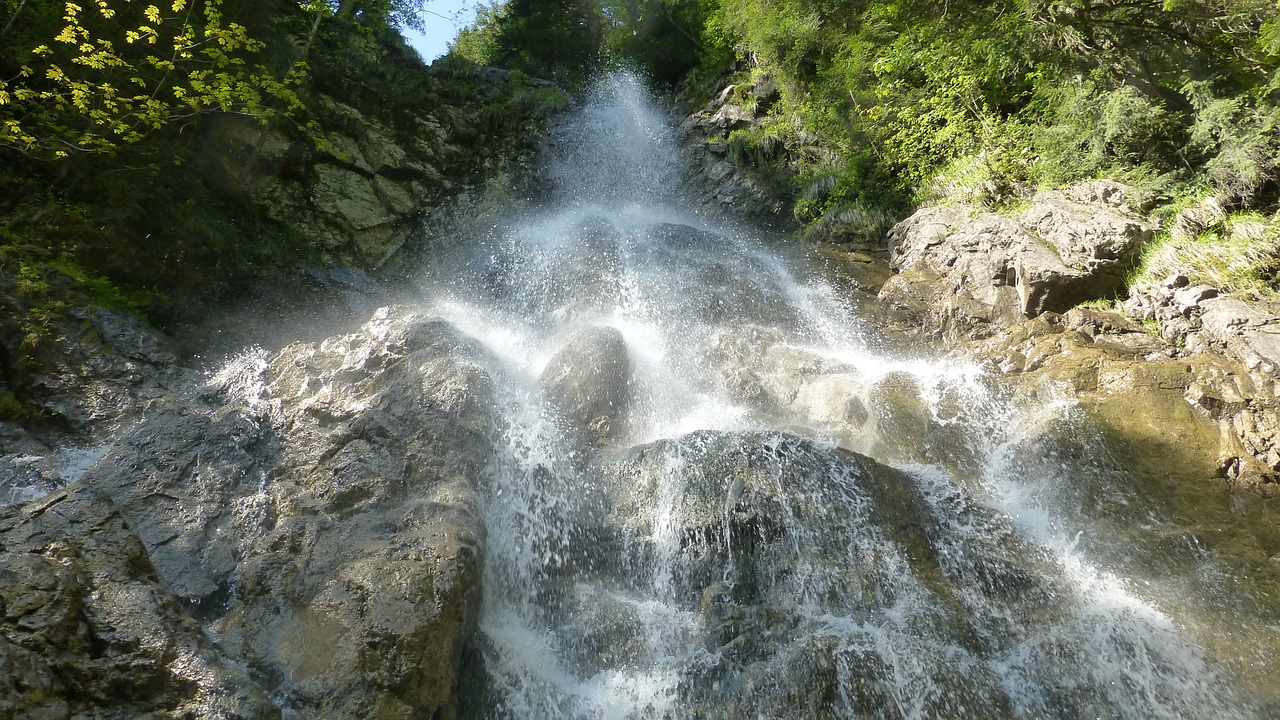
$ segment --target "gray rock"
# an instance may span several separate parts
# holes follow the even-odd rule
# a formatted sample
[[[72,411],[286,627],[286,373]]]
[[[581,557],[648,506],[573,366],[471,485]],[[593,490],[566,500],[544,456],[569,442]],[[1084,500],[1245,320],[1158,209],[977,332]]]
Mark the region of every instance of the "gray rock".
[[[306,120],[323,129],[318,142],[299,141],[263,127],[251,119],[228,114],[211,121],[201,162],[211,181],[320,250],[325,262],[368,270],[381,269],[402,251],[427,214],[438,215],[466,190],[486,192],[495,178],[506,178],[524,194],[533,181],[532,160],[549,109],[507,107],[498,123],[491,116],[499,98],[510,98],[514,79],[495,70],[468,72],[469,98],[410,113],[392,122],[381,108],[348,94],[346,103],[320,93],[309,99]],[[543,81],[525,80],[526,87],[548,87]],[[419,80],[439,88],[429,72]]]
[[[724,104],[710,119],[709,124],[718,130],[725,132],[745,127],[754,119],[753,114],[741,106],[732,104]]]
[[[160,584],[143,545],[117,507],[84,485],[76,485],[22,508],[0,509],[0,716],[18,718],[51,718],[89,717],[125,720],[142,717],[190,717],[253,720],[281,717],[280,711],[240,667],[221,658],[199,626]]]
[[[593,327],[575,333],[548,363],[541,376],[540,383],[550,399],[557,404],[574,429],[592,441],[602,442],[613,434],[625,413],[630,396],[629,386],[631,367],[625,340],[621,332],[612,327]]]
[[[1275,377],[1277,322],[1265,309],[1235,298],[1219,297],[1208,286],[1190,286],[1185,277],[1167,279],[1157,290],[1159,297],[1134,295],[1154,309],[1163,339],[1124,314],[1078,307],[1066,313],[1064,330],[1055,335],[1038,335],[1027,327],[1045,316],[992,339],[978,353],[1003,372],[1050,378],[1054,383],[1071,387],[1085,408],[1119,436],[1127,438],[1143,467],[1166,473],[1170,463],[1197,481],[1215,475],[1227,478],[1235,487],[1270,493],[1280,475],[1280,386]]]
[[[796,224],[788,209],[794,199],[788,191],[780,191],[781,184],[761,169],[739,165],[727,158],[728,137],[734,130],[751,130],[763,127],[763,119],[777,99],[776,80],[765,76],[757,83],[727,84],[712,93],[710,101],[696,103],[689,98],[703,94],[692,87],[683,89],[684,101],[693,109],[681,120],[679,129],[687,160],[686,183],[701,190],[696,193],[714,212],[725,212],[739,217],[745,214],[755,215],[759,221],[786,229],[794,228]],[[788,174],[796,172],[787,159]],[[785,152],[788,158],[796,154],[786,147]]]
[[[317,210],[317,215],[333,225],[336,232],[349,236],[358,255],[367,267],[375,268],[381,266],[406,240],[411,229],[407,216],[414,208],[408,192],[378,176],[371,177],[334,165],[318,163],[315,167],[316,181],[312,191],[312,202]]]
[[[1031,205],[1019,215],[1019,222],[1056,252],[1066,265],[1097,274],[1123,276],[1143,244],[1149,241],[1153,234],[1152,226],[1113,200],[1115,194],[1122,196],[1126,189],[1113,184],[1113,195],[1091,189],[1085,192],[1078,186],[1064,190],[1037,193],[1032,199]],[[1090,186],[1097,186],[1100,181],[1094,181]]]
[[[975,337],[985,335],[1019,318],[1022,303],[1016,286],[1017,276],[1014,264],[1023,247],[1030,243],[1029,235],[1013,219],[982,212],[972,206],[957,205],[922,209],[897,225],[889,232],[890,265],[898,274],[888,280],[881,290],[880,298],[891,305],[905,311],[927,330],[947,333],[958,332]]]
[[[484,474],[495,421],[482,351],[444,323],[397,309],[382,309],[357,333],[284,348],[259,377],[208,389],[199,399],[160,406],[84,476],[83,481],[113,499],[141,538],[161,584],[216,633],[220,648],[288,701],[290,713],[299,718],[449,716],[455,713],[462,648],[476,621],[482,530],[475,491]]]
[[[901,275],[890,279],[881,290],[880,298],[912,315],[928,331],[976,339],[1018,322],[1021,317],[1034,317],[1046,312],[1063,312],[1084,301],[1107,297],[1119,290],[1140,249],[1151,237],[1152,227],[1124,207],[1125,187],[1099,181],[1062,190],[1038,193],[1017,219],[985,212],[973,206],[962,205],[922,208],[890,231],[891,266]]]
[[[1101,179],[1080,182],[1065,188],[1060,191],[1066,199],[1072,202],[1087,205],[1106,205],[1115,208],[1137,213],[1149,210],[1151,205],[1150,199],[1135,189],[1110,180]]]
[[[131,315],[111,312],[101,308],[95,308],[90,311],[90,320],[105,345],[115,352],[124,357],[157,365],[169,365],[175,363],[178,358],[167,338],[147,326],[138,318]]]
[[[1217,289],[1207,285],[1199,285],[1178,290],[1173,293],[1173,300],[1183,316],[1187,317],[1205,300],[1217,297],[1219,293]]]
[[[20,347],[21,333],[7,336],[0,350],[11,358],[29,356],[29,363],[13,363],[4,382],[44,423],[80,434],[76,442],[98,443],[121,419],[139,412],[173,388],[186,382],[186,373],[172,366],[176,355],[172,343],[137,318],[96,308],[75,308],[65,316],[50,318],[47,335],[33,347]],[[21,451],[16,445],[11,448],[0,444],[0,457]],[[6,485],[5,473],[0,469],[0,489]]]
[[[1008,717],[1010,710],[994,676],[979,663],[966,663],[973,673],[963,680],[936,655],[935,647],[966,647],[960,640],[980,622],[1009,633],[998,613],[962,621],[958,607],[922,598],[962,597],[997,607],[1014,598],[1032,608],[1052,598],[1053,579],[1043,575],[1035,549],[1022,546],[1007,532],[998,540],[971,543],[962,553],[950,545],[948,525],[922,487],[908,475],[854,453],[829,448],[783,433],[700,432],[642,445],[605,459],[598,473],[610,498],[605,513],[625,531],[626,557],[647,558],[664,552],[654,532],[659,524],[677,529],[680,543],[664,559],[673,598],[701,598],[698,633],[706,650],[677,689],[681,708],[706,708],[707,715],[791,717],[802,702],[818,716],[832,707],[821,699],[837,695],[871,715],[893,684],[892,662],[909,657],[917,679],[931,687],[946,686],[926,712],[945,715],[944,702],[971,692],[980,717]],[[880,649],[829,634],[815,617],[872,618],[919,597],[931,610],[902,620],[903,643]],[[998,522],[991,514],[954,493],[942,500],[945,511],[975,523]],[[836,672],[836,657],[857,652],[857,666]],[[616,569],[618,583],[625,587],[634,566],[627,562]],[[818,640],[817,646],[796,653],[803,638]],[[779,684],[805,690],[786,694],[770,691]]]

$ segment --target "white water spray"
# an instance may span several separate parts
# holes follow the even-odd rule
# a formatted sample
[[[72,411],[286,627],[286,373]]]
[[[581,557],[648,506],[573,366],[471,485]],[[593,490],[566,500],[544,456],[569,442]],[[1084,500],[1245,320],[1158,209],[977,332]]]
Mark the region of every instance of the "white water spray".
[[[495,718],[807,717],[1246,718],[1261,715],[1170,617],[1077,547],[1085,520],[1066,514],[1054,490],[1072,475],[1041,462],[1030,477],[1018,458],[1068,424],[1070,402],[1014,399],[972,365],[876,353],[865,325],[841,306],[830,287],[806,277],[796,260],[767,249],[762,239],[699,217],[681,205],[676,142],[636,78],[623,74],[600,83],[561,134],[548,170],[553,198],[542,212],[498,227],[431,303],[433,311],[490,349],[505,422],[488,478],[485,598],[479,641],[485,691],[469,712]],[[625,377],[600,379],[598,367],[582,367],[582,395],[607,391],[591,383],[623,382],[626,400],[586,427],[577,427],[543,375],[591,328],[620,335],[626,350]],[[849,449],[898,466],[896,472],[852,454]]]

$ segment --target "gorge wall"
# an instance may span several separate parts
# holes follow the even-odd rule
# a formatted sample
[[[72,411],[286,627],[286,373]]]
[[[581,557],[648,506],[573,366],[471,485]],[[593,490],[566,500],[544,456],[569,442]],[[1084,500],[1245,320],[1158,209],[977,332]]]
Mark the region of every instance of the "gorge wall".
[[[806,164],[840,157],[817,133],[770,139],[780,80],[761,69],[688,87],[678,119],[695,217],[759,220],[767,247],[803,248],[835,297],[791,281],[767,250],[667,218],[645,226],[619,207],[517,232],[501,213],[547,190],[533,174],[542,130],[565,96],[543,80],[451,60],[415,69],[400,45],[368,38],[324,51],[330,67],[310,90],[307,132],[222,117],[202,125],[178,209],[244,248],[260,230],[272,248],[219,262],[221,245],[141,206],[126,218],[134,248],[120,252],[96,235],[74,265],[49,254],[5,270],[0,437],[0,716],[389,718],[520,715],[512,697],[552,712],[563,682],[479,615],[493,597],[528,610],[597,676],[624,679],[687,631],[694,651],[666,697],[692,699],[691,712],[718,713],[721,686],[782,714],[809,718],[831,709],[884,717],[899,699],[893,648],[856,646],[857,632],[814,627],[836,610],[858,620],[895,615],[902,647],[922,647],[920,712],[961,715],[953,700],[1005,718],[1014,706],[1058,712],[1113,706],[1092,675],[1103,648],[1138,647],[1177,674],[1126,675],[1123,689],[1247,718],[1275,711],[1273,600],[1280,585],[1280,320],[1268,303],[1174,273],[1150,283],[1132,282],[1143,252],[1170,223],[1135,186],[1101,179],[1024,192],[1022,204],[994,205],[975,195],[940,198],[899,217],[867,207],[806,212],[839,193],[837,180],[799,179]],[[983,382],[925,379],[907,359],[889,370],[804,344],[828,328],[805,313],[826,300],[869,326],[882,356],[974,362],[1015,401],[1063,400],[1089,419],[1015,446],[1014,479],[1062,481],[1081,529],[1066,549],[1108,558],[1114,571],[1196,589],[1169,605],[1212,607],[1196,641],[1240,676],[1246,703],[1218,687],[1181,696],[1202,656],[1131,595],[1099,599],[1026,537],[961,478],[1015,432],[981,405]],[[620,315],[634,310],[633,254],[680,300],[654,316],[686,359],[696,393],[664,376],[639,392],[659,343],[624,322],[599,327],[597,288],[621,288]],[[705,395],[724,398],[767,431],[705,430],[638,441],[647,418]],[[159,329],[102,295],[98,273],[176,289],[204,273],[203,302],[153,313]],[[394,302],[408,277],[433,263],[450,295],[430,310]],[[1027,698],[991,673],[1023,649],[1021,672],[1050,686],[1052,698]],[[1095,646],[1040,633],[1046,618],[1100,631]],[[677,629],[654,641],[637,606],[669,612]],[[648,576],[679,602],[629,598]],[[787,521],[826,522],[837,505],[850,511],[831,534]],[[938,659],[942,647],[975,670],[974,681]],[[530,421],[520,413],[545,395],[547,414]],[[65,193],[83,198],[97,187],[81,176]],[[457,244],[470,242],[461,265],[443,264]],[[173,239],[166,262],[136,260],[163,247]],[[507,346],[521,331],[548,344]],[[900,600],[941,603],[915,615]],[[320,314],[290,313],[292,303],[329,308]],[[784,681],[812,692],[768,694]],[[242,348],[269,328],[273,345]],[[666,553],[675,559],[667,570],[644,564]],[[507,305],[461,308],[472,296]],[[637,160],[618,176],[645,179]],[[502,476],[500,460],[528,472]],[[606,551],[635,551],[616,565]]]

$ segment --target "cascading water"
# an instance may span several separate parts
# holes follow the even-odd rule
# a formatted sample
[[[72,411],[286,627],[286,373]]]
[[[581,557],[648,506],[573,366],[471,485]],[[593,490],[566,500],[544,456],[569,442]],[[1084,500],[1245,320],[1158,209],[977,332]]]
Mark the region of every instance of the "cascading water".
[[[822,285],[743,229],[713,222],[682,207],[675,142],[635,77],[619,73],[600,83],[557,138],[548,173],[555,197],[543,210],[490,229],[459,265],[432,279],[431,309],[490,349],[505,418],[499,452],[488,470],[486,572],[472,715],[493,718],[940,717],[1262,718],[1277,707],[1243,684],[1199,640],[1212,631],[1108,566],[1106,542],[1080,542],[1093,531],[1072,488],[1120,467],[1088,447],[1088,428],[1063,398],[1015,398],[972,365],[893,355]],[[1239,665],[1258,661],[1242,649]]]

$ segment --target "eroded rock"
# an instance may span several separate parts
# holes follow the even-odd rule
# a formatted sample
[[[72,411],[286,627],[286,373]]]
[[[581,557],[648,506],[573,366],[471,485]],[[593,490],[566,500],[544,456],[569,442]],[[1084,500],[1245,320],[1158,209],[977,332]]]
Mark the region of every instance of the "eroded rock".
[[[212,629],[224,654],[247,667],[257,682],[286,698],[290,713],[299,718],[446,717],[456,712],[456,689],[463,648],[476,619],[483,528],[478,515],[476,489],[483,476],[495,420],[483,352],[444,323],[400,309],[382,309],[359,332],[285,348],[271,360],[188,401],[160,406],[85,474],[83,482],[110,497],[135,529],[162,586]]]
[[[1063,316],[1049,313],[978,345],[975,352],[1004,373],[1019,376],[1031,386],[1046,380],[1067,387],[1097,421],[1128,443],[1126,450],[1141,471],[1156,476],[1176,465],[1179,476],[1199,483],[1220,476],[1238,486],[1264,490],[1280,473],[1280,410],[1274,378],[1234,358],[1213,352],[1186,352],[1159,338],[1151,329],[1120,313],[1077,307]]]
[[[606,513],[623,529],[631,557],[662,559],[674,603],[695,603],[704,650],[683,668],[676,692],[683,708],[711,708],[729,715],[760,713],[789,717],[798,705],[836,714],[877,707],[902,678],[893,670],[894,660],[912,663],[914,687],[923,688],[922,706],[942,715],[952,698],[973,696],[979,717],[1007,717],[1009,706],[995,676],[979,657],[986,651],[971,640],[998,626],[1005,635],[1025,633],[994,609],[1016,601],[1024,611],[1044,612],[1056,589],[1037,550],[997,533],[960,551],[949,536],[952,514],[978,524],[1000,522],[943,484],[936,487],[867,458],[781,433],[700,432],[643,445],[606,459],[599,471],[611,500]],[[886,644],[824,626],[822,617],[870,618],[901,611],[923,596],[931,602],[928,614],[906,613]],[[966,648],[942,662],[935,650],[941,647]],[[776,683],[805,690],[796,694],[771,692]],[[953,664],[960,656],[967,670],[962,681]],[[669,540],[659,527],[673,527],[678,534]]]

